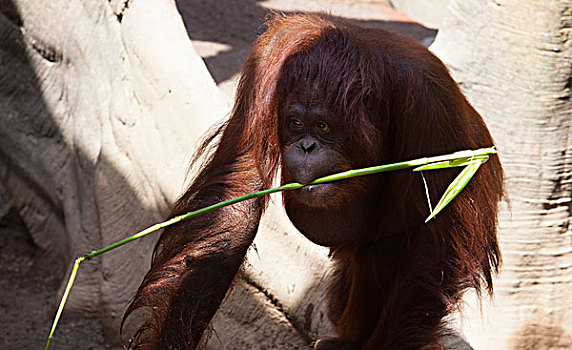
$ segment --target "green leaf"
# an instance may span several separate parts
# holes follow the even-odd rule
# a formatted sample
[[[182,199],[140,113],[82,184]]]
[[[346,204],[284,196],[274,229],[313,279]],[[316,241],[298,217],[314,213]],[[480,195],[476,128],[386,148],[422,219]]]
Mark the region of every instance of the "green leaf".
[[[467,165],[459,174],[448,187],[436,206],[425,221],[426,223],[432,219],[450,203],[466,186],[472,178],[476,173],[479,168],[484,162],[483,160],[474,160]]]
[[[489,159],[489,155],[477,155],[479,156],[474,156],[444,161],[433,163],[431,163],[414,168],[413,171],[416,172],[428,170],[433,170],[449,168],[454,167],[466,166],[472,164],[476,161],[483,163]]]

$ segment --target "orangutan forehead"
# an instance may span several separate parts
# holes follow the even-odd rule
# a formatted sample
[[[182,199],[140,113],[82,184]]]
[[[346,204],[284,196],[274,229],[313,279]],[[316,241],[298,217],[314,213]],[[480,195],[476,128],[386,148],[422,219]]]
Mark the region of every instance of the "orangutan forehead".
[[[368,84],[367,77],[363,70],[365,57],[357,42],[353,42],[348,37],[334,33],[319,38],[309,47],[294,54],[286,59],[281,67],[278,82],[278,94],[284,100],[294,100],[314,105],[328,101],[329,104],[349,105],[348,99],[356,99]]]
[[[307,51],[302,51],[293,55],[285,61],[281,71],[280,82],[289,87],[291,91],[300,88],[304,89],[306,93],[312,91],[316,92],[335,89],[343,81],[343,76],[353,75],[357,74],[357,69],[349,67],[353,63],[341,54],[339,57],[327,57],[327,54],[318,48],[314,48]]]
[[[322,83],[324,82],[317,79],[312,80],[306,79],[302,79],[293,84],[289,84],[293,88],[285,90],[285,95],[283,95],[283,102],[285,105],[300,104],[310,107],[325,107],[325,101],[327,101],[327,86]]]

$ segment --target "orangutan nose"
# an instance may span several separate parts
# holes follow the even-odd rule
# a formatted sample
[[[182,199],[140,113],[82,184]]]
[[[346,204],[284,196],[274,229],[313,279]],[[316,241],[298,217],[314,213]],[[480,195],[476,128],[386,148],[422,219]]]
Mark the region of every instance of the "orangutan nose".
[[[310,139],[303,139],[300,144],[302,149],[305,153],[310,153],[315,148],[316,144],[314,140]]]

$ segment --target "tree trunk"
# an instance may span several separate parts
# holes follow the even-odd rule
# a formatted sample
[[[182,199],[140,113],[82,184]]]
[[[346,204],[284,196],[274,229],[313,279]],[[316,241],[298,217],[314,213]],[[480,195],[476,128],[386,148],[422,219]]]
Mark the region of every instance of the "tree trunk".
[[[432,28],[438,28],[440,23],[443,21],[443,17],[449,0],[388,0],[392,7],[405,14],[412,19]]]
[[[53,272],[63,278],[74,258],[123,238],[162,219],[168,206],[182,190],[184,177],[196,141],[213,121],[223,117],[228,107],[198,55],[194,51],[173,1],[41,0],[0,0],[0,215],[4,216],[9,210],[17,211],[34,240],[53,261]],[[108,339],[118,342],[118,321],[147,269],[155,237],[149,237],[84,263],[64,314],[81,312],[83,316],[101,316]]]
[[[505,266],[496,282],[496,297],[493,303],[484,303],[482,317],[478,305],[470,305],[464,311],[462,321],[464,331],[475,349],[570,349],[572,345],[572,239],[571,229],[572,196],[572,100],[572,2],[568,0],[541,0],[524,2],[515,0],[483,0],[477,1],[451,0],[448,10],[432,49],[450,68],[472,103],[485,118],[496,140],[507,177],[508,205],[500,222],[500,236]]]

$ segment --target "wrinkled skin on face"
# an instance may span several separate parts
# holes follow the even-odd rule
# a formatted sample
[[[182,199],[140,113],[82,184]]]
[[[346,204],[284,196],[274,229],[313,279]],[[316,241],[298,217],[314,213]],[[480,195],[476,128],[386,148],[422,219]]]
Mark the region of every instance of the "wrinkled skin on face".
[[[353,145],[348,136],[348,128],[345,124],[343,118],[321,101],[320,94],[313,89],[304,93],[294,93],[280,109],[280,141],[283,152],[282,183],[292,182],[307,183],[324,176],[371,164],[366,164],[356,156],[354,160],[349,158],[357,147]],[[371,226],[375,221],[370,218],[375,214],[376,200],[369,194],[377,192],[371,190],[379,187],[379,177],[371,176],[345,180],[324,184],[307,186],[297,190],[283,193],[287,215],[299,231],[316,244],[330,247],[353,242],[358,239],[364,239],[363,232],[367,231],[366,223]]]

